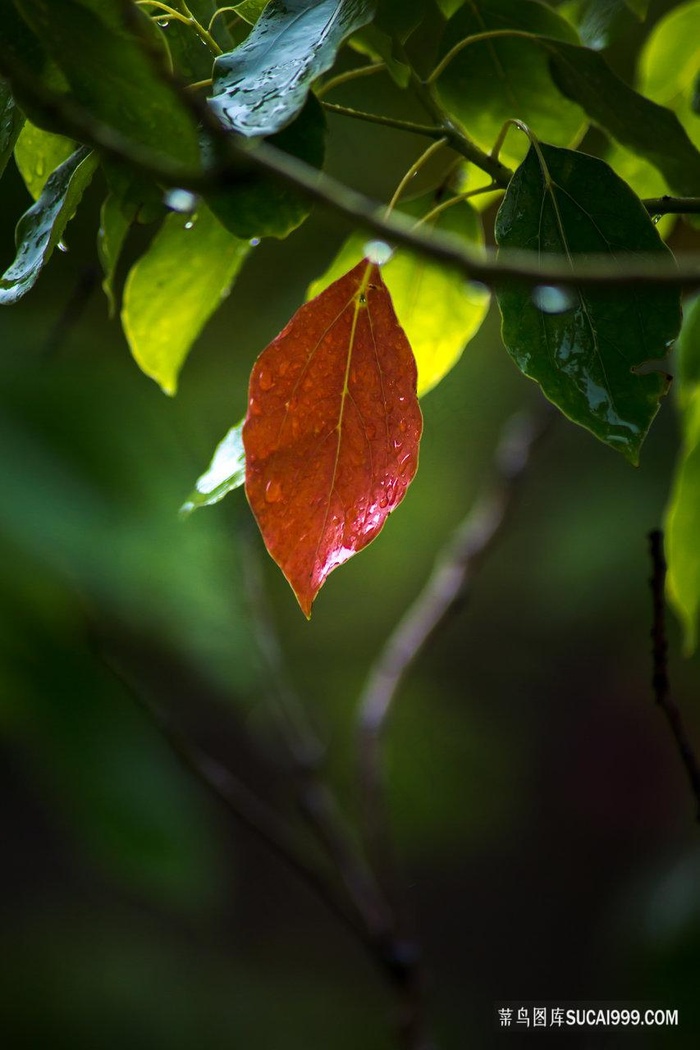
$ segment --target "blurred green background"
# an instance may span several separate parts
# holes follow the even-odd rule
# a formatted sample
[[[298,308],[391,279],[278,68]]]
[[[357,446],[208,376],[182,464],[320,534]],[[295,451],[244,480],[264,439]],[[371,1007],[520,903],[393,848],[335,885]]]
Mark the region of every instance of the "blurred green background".
[[[372,547],[331,577],[308,624],[254,532],[241,490],[181,522],[176,513],[221,437],[245,410],[247,374],[258,352],[277,334],[337,249],[345,230],[319,211],[288,241],[261,244],[186,364],[178,397],[170,401],[134,365],[94,273],[100,187],[94,186],[34,293],[0,315],[0,711],[2,858],[0,869],[0,1045],[4,1048],[198,1050],[239,1047],[267,1050],[384,1050],[392,1046],[391,998],[358,946],[279,860],[217,807],[178,763],[123,679],[168,713],[184,731],[284,811],[292,808],[264,667],[251,626],[247,577],[258,560],[294,683],[329,750],[329,775],[350,815],[357,813],[353,742],[358,692],[383,639],[424,582],[441,545],[488,478],[498,432],[514,410],[537,404],[536,388],[519,376],[501,346],[494,311],[454,372],[423,402],[425,426],[419,473],[404,504]],[[431,1016],[442,1048],[501,1045],[493,1014],[497,1000],[632,1000],[680,1009],[681,1027],[633,1032],[629,1045],[696,1047],[700,1040],[700,844],[691,795],[650,686],[647,531],[661,522],[677,445],[672,398],[667,399],[636,471],[582,431],[560,420],[536,456],[506,535],[481,570],[470,601],[421,657],[399,697],[386,748],[393,814],[430,976]],[[421,145],[410,136],[332,118],[329,169],[380,199],[387,197]],[[699,742],[698,660],[681,660],[676,625],[670,624],[673,692]],[[12,227],[29,200],[14,169],[4,175],[0,243],[4,265],[12,258]],[[622,1034],[568,1030],[557,1046],[622,1046]],[[395,94],[378,95],[373,84],[371,106],[402,115]],[[360,82],[342,96],[348,104],[368,105]],[[131,240],[131,260],[150,234],[146,229]],[[676,243],[692,244],[689,231],[678,229]]]

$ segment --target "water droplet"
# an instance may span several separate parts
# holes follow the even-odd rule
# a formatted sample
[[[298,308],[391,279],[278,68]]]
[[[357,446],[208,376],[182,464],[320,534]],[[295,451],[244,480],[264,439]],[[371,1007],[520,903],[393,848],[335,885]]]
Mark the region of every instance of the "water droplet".
[[[661,214],[657,214],[652,217],[652,224],[657,225],[662,217]]]
[[[268,391],[274,386],[274,380],[272,376],[269,372],[262,370],[259,376],[259,385],[261,390]]]
[[[252,247],[257,247],[260,243],[260,238],[258,237],[254,237],[249,240],[249,245]]]
[[[184,224],[184,229],[189,230],[193,228],[195,224],[197,218],[196,214]]]
[[[380,266],[389,261],[394,253],[392,248],[384,242],[379,240],[373,240],[366,243],[363,248],[364,255],[370,262]]]
[[[62,240],[60,240],[57,245],[57,247],[61,252],[66,253],[70,250],[69,249],[66,243]]]
[[[164,19],[162,20],[158,20],[157,22],[158,26],[162,28],[166,28],[168,27],[170,23],[168,19]]]
[[[535,306],[544,313],[551,314],[560,314],[572,309],[576,303],[576,296],[572,291],[555,286],[547,285],[541,285],[533,289],[532,299]]]
[[[173,211],[181,213],[190,213],[194,211],[197,203],[197,198],[195,194],[183,188],[174,188],[165,192],[163,198],[163,202],[167,208]]]
[[[276,480],[272,480],[267,483],[265,491],[265,498],[266,502],[271,503],[279,502],[282,498],[282,491],[280,483]]]

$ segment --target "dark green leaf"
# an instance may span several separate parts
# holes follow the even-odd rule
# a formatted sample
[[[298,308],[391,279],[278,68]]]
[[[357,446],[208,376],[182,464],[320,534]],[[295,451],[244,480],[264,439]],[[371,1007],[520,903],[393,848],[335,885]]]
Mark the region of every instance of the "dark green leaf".
[[[130,223],[137,223],[141,225],[147,225],[163,218],[166,213],[162,189],[154,182],[122,163],[104,158],[101,164],[110,192],[115,198],[126,220]]]
[[[353,49],[375,60],[380,60],[384,62],[388,73],[397,84],[403,88],[407,86],[410,78],[410,67],[404,62],[395,56],[395,45],[393,39],[375,25],[365,27],[352,37],[350,43]]]
[[[233,51],[218,57],[214,65],[213,96],[210,103],[224,125],[248,136],[266,136],[282,130],[301,111],[313,81],[333,65],[338,48],[346,38],[371,20],[374,8],[373,0],[321,0],[311,5],[305,0],[271,0],[245,42]]]
[[[577,25],[582,42],[587,46],[598,50],[608,47],[612,41],[625,27],[629,28],[630,20],[629,9],[625,0],[571,0],[559,9]]]
[[[625,3],[629,10],[633,12],[640,21],[642,21],[646,18],[648,11],[650,0],[625,0]]]
[[[231,491],[243,485],[245,480],[245,452],[242,440],[243,421],[231,428],[216,448],[210,465],[206,472],[198,479],[192,492],[180,510],[181,516],[186,516],[196,509],[215,504],[221,500]]]
[[[73,97],[94,119],[116,129],[127,137],[192,166],[197,165],[199,153],[196,123],[165,74],[167,67],[162,44],[150,19],[128,0],[15,0],[18,9],[67,80]]]
[[[598,52],[557,41],[545,40],[540,43],[550,55],[550,65],[555,81],[563,93],[580,104],[591,120],[600,126],[622,145],[649,161],[662,173],[671,189],[680,195],[696,195],[700,184],[700,154],[691,141],[675,114],[634,91],[611,70]]]
[[[42,269],[58,243],[67,224],[74,215],[83,193],[93,174],[97,163],[96,157],[84,147],[77,151],[50,176],[40,198],[20,219],[16,232],[17,252],[15,260],[0,279],[0,304],[12,304],[24,296],[36,282]]]
[[[378,0],[376,15],[374,20],[377,27],[388,35],[402,41],[406,40],[422,20],[428,8],[432,5],[429,0]]]
[[[178,75],[190,82],[204,80],[211,77],[214,56],[192,27],[174,19],[168,23],[164,34],[171,53],[174,68]],[[214,0],[189,0],[188,7],[196,19],[206,28],[218,7]],[[226,26],[226,18],[222,16],[216,19],[212,28],[212,35],[223,51],[231,49],[238,41],[233,38]],[[238,38],[242,39],[242,31]]]
[[[521,287],[508,286],[497,293],[503,319],[503,341],[521,370],[540,384],[545,394],[563,413],[636,464],[641,444],[668,386],[668,377],[657,372],[641,373],[638,368],[648,360],[664,357],[680,326],[680,297],[674,289],[602,290],[540,288],[531,293]],[[533,147],[512,179],[497,217],[496,236],[499,246],[569,257],[582,253],[608,254],[611,263],[639,252],[670,255],[639,199],[604,162],[584,154],[545,145]]]
[[[21,112],[15,103],[9,83],[0,77],[0,176],[3,172],[12,153],[23,124],[24,118]]]
[[[76,150],[76,143],[68,138],[38,128],[29,121],[25,121],[14,150],[15,162],[29,192],[35,200],[40,196],[50,174]]]
[[[132,268],[126,282],[122,312],[123,327],[135,359],[145,373],[155,379],[166,393],[175,394],[180,370],[193,343],[209,318],[229,292],[231,285],[249,250],[249,243],[237,239],[222,227],[205,205],[201,204],[193,216],[175,212],[169,215],[147,251]]]
[[[464,39],[489,31],[516,30],[517,36],[470,43],[457,52],[437,80],[436,88],[442,104],[484,151],[492,148],[505,121],[513,117],[524,121],[538,137],[559,145],[571,145],[580,137],[585,125],[585,116],[578,106],[562,99],[550,76],[546,55],[538,45],[538,35],[577,43],[576,32],[570,23],[538,0],[485,0],[480,4],[468,3],[447,23],[439,53],[443,57]],[[528,146],[517,137],[510,135],[501,154],[504,163],[517,164],[522,158]]]
[[[116,302],[114,290],[114,280],[116,268],[127,233],[131,224],[129,220],[125,215],[118,199],[110,192],[103,203],[100,214],[100,226],[98,232],[97,244],[98,252],[104,275],[102,287],[108,300],[110,317],[114,316],[116,309]]]
[[[285,237],[306,219],[310,211],[310,203],[292,188],[274,177],[252,173],[225,190],[207,195],[207,202],[221,223],[236,236],[247,239],[270,236],[280,238]],[[316,168],[321,168],[324,160],[326,123],[323,111],[315,97],[310,95],[300,116],[288,127],[270,138],[270,143],[285,152],[302,160]]]

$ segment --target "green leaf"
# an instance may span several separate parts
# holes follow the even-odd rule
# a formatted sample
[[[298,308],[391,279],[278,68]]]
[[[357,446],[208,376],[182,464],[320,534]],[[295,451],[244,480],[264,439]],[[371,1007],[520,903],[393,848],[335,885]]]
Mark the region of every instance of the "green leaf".
[[[15,161],[30,194],[35,200],[39,198],[50,174],[73,153],[76,148],[75,142],[65,137],[38,128],[29,121],[26,121],[17,140],[14,153]]]
[[[279,131],[292,121],[303,107],[313,81],[333,65],[338,49],[345,39],[370,21],[374,10],[373,0],[318,0],[313,5],[304,0],[271,0],[245,42],[233,51],[218,57],[214,65],[212,107],[224,125],[248,136],[266,136]]]
[[[517,36],[476,42],[463,47],[448,64],[436,83],[438,96],[448,113],[462,125],[483,150],[491,150],[505,121],[513,117],[524,121],[539,138],[561,145],[571,145],[579,139],[585,127],[585,117],[579,106],[562,99],[551,79],[546,56],[538,44],[537,35],[576,43],[578,38],[570,23],[538,0],[486,0],[480,4],[469,3],[447,22],[439,53],[443,58],[453,47],[469,37],[489,31],[515,30],[519,33],[534,34],[532,39]],[[526,153],[527,144],[510,135],[501,154],[504,163],[517,164]]]
[[[36,282],[42,269],[60,240],[66,226],[75,213],[84,191],[91,179],[97,164],[97,158],[85,148],[80,148],[50,176],[38,201],[20,218],[16,232],[17,253],[14,261],[0,279],[0,306],[15,303],[27,293]]]
[[[14,148],[22,127],[24,119],[23,115],[15,103],[9,83],[0,77],[0,176],[2,175]]]
[[[639,90],[654,101],[669,108],[676,114],[695,146],[700,148],[700,120],[693,108],[693,97],[700,71],[700,1],[685,4],[671,11],[657,23],[645,44],[640,56],[638,79]]]
[[[222,224],[235,235],[245,239],[269,236],[280,238],[285,237],[306,219],[311,209],[311,204],[291,187],[272,176],[252,174],[223,191],[207,194],[207,203]],[[326,123],[322,107],[314,96],[310,95],[302,112],[294,122],[269,140],[272,145],[318,169],[324,164]]]
[[[163,201],[163,191],[156,183],[137,172],[124,163],[104,158],[101,164],[110,192],[114,197],[128,223],[147,225],[163,218],[167,210]]]
[[[242,440],[242,430],[244,419],[238,424],[231,428],[216,448],[209,467],[195,483],[195,487],[179,512],[183,516],[187,516],[196,509],[218,503],[231,491],[243,485],[245,481],[245,452]]]
[[[374,21],[377,27],[391,38],[395,38],[402,42],[406,41],[422,20],[427,10],[431,5],[430,0],[378,0],[376,14]]]
[[[642,21],[646,18],[648,11],[650,0],[625,0],[625,4],[640,21]]]
[[[236,12],[242,18],[251,25],[255,25],[267,5],[268,0],[243,0],[239,4],[233,5]]]
[[[638,368],[648,360],[663,357],[680,329],[680,300],[676,290],[660,288],[628,290],[536,288],[532,294],[520,287],[508,286],[496,293],[503,318],[503,341],[521,371],[539,383],[545,394],[564,414],[636,464],[640,447],[667,388],[669,378],[657,372],[641,373]],[[640,201],[602,160],[576,152],[544,145],[532,148],[510,183],[496,220],[496,238],[500,247],[570,257],[582,253],[608,254],[611,264],[640,252],[670,255]]]
[[[162,47],[153,41],[162,39],[149,18],[128,0],[15,0],[17,8],[65,77],[74,99],[95,119],[117,130],[131,140],[157,150],[190,166],[198,165],[199,152],[196,122],[166,76],[167,66]]]
[[[171,54],[174,67],[178,75],[190,82],[211,78],[214,55],[203,43],[199,35],[190,26],[174,19],[168,23],[165,36]],[[214,0],[188,0],[188,8],[201,25],[207,28],[218,7]],[[238,42],[226,28],[226,18],[222,16],[215,19],[212,29],[212,35],[223,51],[229,50]],[[237,35],[243,38],[242,28]]]
[[[100,214],[100,226],[98,231],[97,244],[98,254],[104,275],[102,286],[109,303],[109,314],[110,318],[114,316],[116,311],[116,301],[114,289],[114,280],[116,268],[126,236],[131,224],[129,220],[125,215],[119,201],[113,194],[109,193],[103,203]]]
[[[577,27],[581,40],[586,46],[599,50],[606,48],[625,28],[629,29],[630,22],[629,9],[625,0],[570,0],[559,8],[560,13],[570,19]]]
[[[375,25],[368,25],[353,35],[350,41],[350,46],[358,52],[376,61],[380,60],[384,62],[388,73],[399,87],[404,88],[408,85],[410,78],[410,68],[406,63],[395,57],[395,42],[389,35],[381,30]]]
[[[389,290],[396,315],[409,340],[418,366],[417,395],[422,396],[439,383],[458,361],[465,346],[478,330],[489,309],[489,293],[480,286],[468,283],[459,275],[409,252],[399,249],[382,267],[382,276]],[[436,228],[459,237],[471,247],[483,245],[483,231],[480,216],[467,202],[462,202],[441,213],[434,224]],[[345,243],[327,271],[308,288],[307,299],[313,298],[357,264],[373,248],[366,235],[354,234]],[[426,214],[435,201],[430,194],[413,202],[405,210],[416,216]]]
[[[179,372],[193,343],[210,317],[226,295],[249,250],[248,244],[234,237],[222,227],[205,205],[201,204],[193,217],[174,212],[167,217],[147,252],[133,265],[126,282],[122,312],[123,327],[133,355],[140,368],[159,383],[164,392],[171,395],[176,391]]]
[[[685,305],[683,323],[679,337],[676,344],[676,355],[677,369],[675,389],[680,403],[681,409],[685,409],[700,388],[700,295]]]
[[[563,93],[580,104],[592,121],[600,126],[623,146],[646,159],[661,172],[672,190],[680,195],[696,195],[700,182],[700,155],[675,114],[633,90],[612,71],[598,52],[552,40],[541,40],[541,46],[550,54],[550,65],[554,79]]]

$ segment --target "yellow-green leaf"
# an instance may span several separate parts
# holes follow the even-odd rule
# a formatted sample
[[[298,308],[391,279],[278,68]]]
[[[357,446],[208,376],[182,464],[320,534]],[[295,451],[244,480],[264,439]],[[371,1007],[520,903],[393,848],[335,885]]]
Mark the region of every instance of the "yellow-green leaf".
[[[489,292],[481,286],[468,283],[459,275],[409,252],[399,249],[382,267],[382,275],[391,296],[396,315],[411,345],[418,368],[417,395],[422,396],[439,383],[458,361],[465,346],[478,330],[489,309]],[[468,203],[462,202],[441,213],[435,224],[437,228],[461,237],[471,246],[483,244],[483,231],[480,216]],[[367,254],[368,237],[355,233],[345,243],[327,271],[309,287],[307,297],[312,298],[354,266]],[[410,214],[419,215],[429,210],[428,198],[424,197],[407,207]]]
[[[76,147],[73,141],[63,136],[40,129],[27,120],[20,133],[14,149],[15,161],[29,193],[36,201],[41,195],[48,177],[72,154]]]
[[[174,212],[167,217],[148,250],[131,269],[126,282],[122,312],[122,323],[134,358],[143,371],[154,379],[167,394],[175,394],[180,370],[193,343],[209,318],[226,295],[250,248],[248,242],[240,240],[225,230],[205,205],[201,204],[193,216]]]

